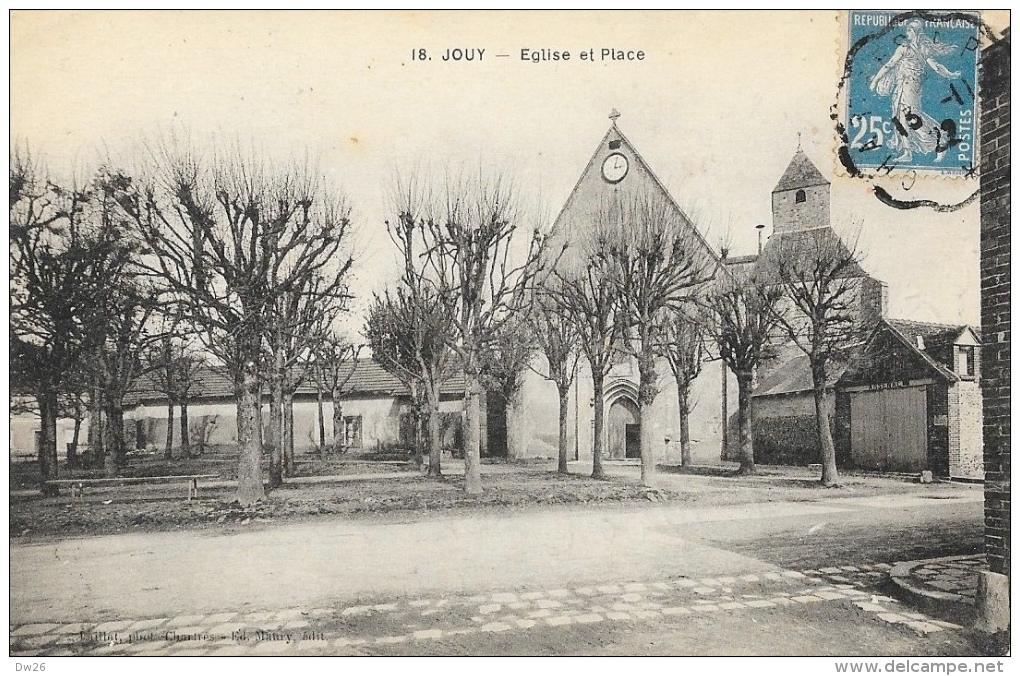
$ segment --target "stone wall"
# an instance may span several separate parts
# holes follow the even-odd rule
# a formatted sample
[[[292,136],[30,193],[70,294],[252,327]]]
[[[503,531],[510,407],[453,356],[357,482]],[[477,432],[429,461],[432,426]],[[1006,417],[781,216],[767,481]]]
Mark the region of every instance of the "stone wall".
[[[984,478],[983,456],[982,403],[982,394],[977,382],[966,380],[958,383],[951,389],[950,396],[956,401],[955,412],[950,411],[950,475],[954,477],[975,478]]]
[[[793,189],[772,193],[773,233],[779,234],[813,228],[830,226],[830,188],[828,184],[804,187],[805,200],[799,203],[795,201],[797,190]]]

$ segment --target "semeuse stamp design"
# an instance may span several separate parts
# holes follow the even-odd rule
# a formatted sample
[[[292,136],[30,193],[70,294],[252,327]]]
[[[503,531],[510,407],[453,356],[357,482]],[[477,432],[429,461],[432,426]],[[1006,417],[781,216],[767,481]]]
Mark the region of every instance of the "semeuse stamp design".
[[[965,176],[972,173],[975,165],[977,70],[980,17],[974,13],[950,13],[871,11],[850,10],[848,19],[849,43],[844,126],[847,134],[849,159],[857,169],[882,173],[903,170]]]

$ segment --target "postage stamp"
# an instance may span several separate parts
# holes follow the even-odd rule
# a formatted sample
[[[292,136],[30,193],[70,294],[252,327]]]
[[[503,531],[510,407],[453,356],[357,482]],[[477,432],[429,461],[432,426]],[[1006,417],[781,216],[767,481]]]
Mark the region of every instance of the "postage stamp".
[[[977,72],[980,20],[978,13],[944,12],[907,12],[851,10],[848,17],[848,49],[844,87],[844,121],[849,159],[857,169],[881,174],[901,170],[948,175],[973,175],[975,164]]]

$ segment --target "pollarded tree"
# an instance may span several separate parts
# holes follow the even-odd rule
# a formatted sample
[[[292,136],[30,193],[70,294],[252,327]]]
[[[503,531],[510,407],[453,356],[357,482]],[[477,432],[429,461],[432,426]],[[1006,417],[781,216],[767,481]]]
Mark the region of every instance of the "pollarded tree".
[[[268,356],[263,344],[280,298],[314,274],[341,275],[349,269],[350,209],[343,194],[329,187],[309,167],[274,164],[266,159],[235,153],[199,155],[195,150],[172,144],[153,151],[154,175],[151,184],[122,191],[121,206],[137,224],[154,255],[144,259],[148,270],[177,301],[186,320],[195,327],[208,350],[221,359],[233,381],[236,405],[239,460],[237,500],[244,506],[266,497],[262,479],[261,398]]]
[[[164,450],[164,459],[171,460],[174,440],[175,406],[181,408],[179,421],[181,457],[190,457],[189,402],[193,388],[198,385],[201,371],[205,365],[205,359],[190,345],[188,332],[179,318],[169,314],[162,317],[159,329],[159,339],[150,347],[146,356],[148,375],[155,389],[167,398],[167,428]]]
[[[618,353],[624,323],[615,285],[606,283],[609,245],[603,237],[597,237],[583,247],[580,263],[572,266],[565,265],[554,271],[555,283],[544,286],[545,291],[552,295],[569,318],[577,332],[580,349],[588,361],[593,385],[594,425],[592,478],[605,479],[602,463],[605,419],[604,400],[604,382]]]
[[[598,215],[597,230],[604,233],[609,244],[608,254],[609,274],[606,283],[615,285],[627,327],[623,348],[637,359],[639,375],[638,401],[641,423],[641,481],[646,487],[653,484],[656,472],[654,447],[655,441],[652,407],[659,390],[657,362],[661,355],[662,335],[668,312],[693,307],[698,294],[713,277],[717,266],[714,256],[689,219],[664,196],[656,194],[640,194],[604,204]]]
[[[690,398],[691,385],[700,373],[707,358],[705,347],[705,324],[701,315],[687,312],[671,312],[667,318],[663,330],[662,352],[670,367],[677,389],[679,436],[682,466],[689,466],[693,464],[690,442],[689,417],[693,407]]]
[[[135,257],[121,222],[104,212],[95,185],[67,190],[44,178],[27,155],[14,151],[10,157],[9,233],[10,255],[10,343],[11,381],[35,394],[41,420],[39,459],[43,493],[56,494],[56,488],[44,482],[57,478],[56,426],[60,394],[77,370],[102,344],[110,297]]]
[[[344,430],[343,399],[347,393],[346,388],[358,369],[358,356],[362,347],[360,344],[354,344],[332,332],[328,332],[317,344],[314,350],[314,360],[317,366],[314,373],[319,380],[319,387],[331,393],[333,428],[332,445],[334,453],[339,454],[344,451]]]
[[[743,274],[738,271],[725,271],[720,276],[708,297],[713,324],[712,328],[721,359],[736,376],[738,387],[738,423],[740,443],[740,473],[753,473],[755,469],[752,425],[753,421],[753,407],[752,390],[756,371],[766,361],[776,355],[777,331],[781,314],[781,290],[760,278]]]
[[[852,350],[862,342],[870,328],[868,314],[862,303],[862,290],[866,274],[860,266],[860,255],[855,246],[847,246],[830,228],[783,235],[775,249],[775,259],[769,262],[773,281],[778,282],[792,310],[782,315],[780,320],[787,336],[808,358],[810,364],[817,430],[821,452],[822,470],[821,482],[828,487],[838,485],[839,478],[832,435],[829,424],[828,381],[833,364],[847,358]]]
[[[270,417],[266,438],[270,457],[270,486],[276,487],[283,483],[283,477],[294,473],[293,397],[308,375],[312,355],[319,343],[329,336],[329,327],[344,310],[349,299],[345,282],[345,277],[350,264],[349,260],[345,265],[334,269],[334,274],[327,278],[314,271],[295,281],[294,285],[278,297],[270,317],[266,338],[271,354],[271,363],[269,367]],[[281,274],[278,270],[273,273],[274,278]]]
[[[488,345],[518,314],[526,312],[531,288],[547,269],[545,234],[536,228],[524,230],[521,195],[505,176],[488,177],[481,175],[474,179],[447,179],[441,188],[401,191],[409,197],[401,210],[401,222],[413,224],[411,237],[419,243],[414,247],[421,255],[407,259],[413,284],[432,286],[452,311],[454,338],[450,345],[457,356],[465,377],[465,490],[472,495],[482,493],[480,473],[480,400]]]
[[[568,420],[569,390],[576,376],[577,364],[581,351],[579,345],[580,332],[569,311],[563,304],[563,296],[555,290],[556,280],[552,277],[536,291],[534,310],[529,319],[530,327],[545,358],[548,372],[540,374],[556,385],[558,396],[558,472],[568,474]]]
[[[420,443],[422,435],[428,448],[430,476],[441,477],[441,444],[439,418],[440,389],[452,374],[454,358],[448,344],[452,341],[452,317],[445,302],[428,287],[412,288],[402,283],[393,291],[377,295],[369,309],[364,331],[376,361],[403,383],[411,393],[416,435],[416,458],[421,456]],[[425,434],[420,434],[423,422]]]
[[[155,308],[151,289],[133,280],[124,280],[110,296],[107,307],[108,315],[105,325],[105,339],[103,345],[96,351],[94,367],[99,374],[108,432],[104,457],[105,474],[109,477],[116,477],[125,461],[126,451],[123,402],[132,384],[148,368],[143,355],[159,337],[153,334],[149,319]]]
[[[489,394],[496,393],[504,402],[504,424],[506,432],[506,458],[513,460],[523,458],[527,452],[526,442],[528,421],[524,406],[523,387],[525,378],[537,350],[535,338],[528,321],[532,313],[518,315],[512,320],[504,324],[500,331],[489,341],[485,351],[484,381],[489,390]]]

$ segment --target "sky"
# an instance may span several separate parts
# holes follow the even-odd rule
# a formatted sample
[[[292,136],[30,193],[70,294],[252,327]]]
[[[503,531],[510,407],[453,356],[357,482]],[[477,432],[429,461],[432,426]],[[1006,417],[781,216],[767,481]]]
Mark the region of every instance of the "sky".
[[[509,173],[550,225],[610,124],[609,111],[620,111],[619,126],[676,199],[695,219],[711,244],[729,238],[735,254],[754,252],[759,222],[771,233],[771,192],[799,144],[832,183],[834,227],[858,233],[866,270],[889,285],[891,317],[975,325],[979,320],[979,212],[977,204],[946,213],[895,210],[877,202],[869,182],[836,172],[834,122],[830,117],[845,56],[845,29],[839,12],[341,12],[14,12],[10,20],[10,141],[28,146],[56,175],[85,172],[104,160],[130,167],[145,142],[169,128],[186,129],[199,142],[250,143],[282,161],[310,155],[351,200],[357,233],[356,309],[395,278],[395,258],[382,223],[392,216],[388,196],[395,176],[417,166],[484,169]],[[925,178],[910,193],[943,202],[958,202],[977,189],[976,180]],[[521,50],[570,51],[570,60],[523,60]],[[473,61],[442,60],[447,49],[473,50]],[[1008,12],[982,17],[997,31],[1008,23]],[[602,49],[623,50],[623,59],[602,60]],[[591,49],[595,61],[580,58]]]

